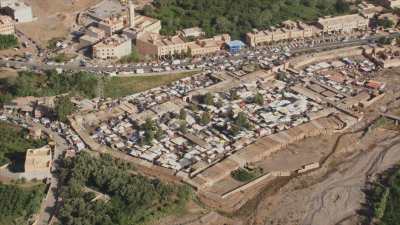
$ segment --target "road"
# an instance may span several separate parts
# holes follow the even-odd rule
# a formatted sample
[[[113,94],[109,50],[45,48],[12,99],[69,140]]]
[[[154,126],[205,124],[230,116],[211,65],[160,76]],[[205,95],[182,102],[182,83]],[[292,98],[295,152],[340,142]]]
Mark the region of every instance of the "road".
[[[125,67],[111,65],[104,67],[98,66],[82,66],[70,64],[60,65],[49,65],[44,63],[15,61],[2,59],[0,62],[0,66],[31,69],[46,70],[63,69],[61,70],[78,71],[103,72],[114,72],[122,70],[129,71],[133,71],[137,69],[142,69],[148,74],[152,74],[151,70],[154,66],[139,66],[136,64],[131,64]],[[377,35],[369,36],[363,39],[355,39],[339,42],[334,42],[318,44],[312,47],[304,47],[291,50],[291,53],[301,54],[305,53],[322,51],[324,50],[331,49],[361,45],[365,45],[376,41],[383,37],[392,37],[392,38],[400,36],[400,32],[387,35]],[[236,60],[245,58],[249,54],[245,53],[241,53],[238,55],[232,56],[215,61],[216,64],[220,64],[225,60]],[[185,66],[196,63],[187,62],[179,65],[181,66]],[[164,75],[177,72],[178,71],[171,71],[168,73],[161,73]]]
[[[40,214],[38,220],[37,225],[47,225],[51,219],[55,212],[57,200],[58,190],[58,180],[56,175],[52,171],[51,177],[51,181],[48,193],[45,202],[42,206]],[[39,127],[52,136],[52,138],[56,144],[54,152],[53,165],[53,170],[58,167],[60,162],[59,157],[68,149],[68,145],[64,139],[50,129],[44,127],[40,124],[33,124]]]

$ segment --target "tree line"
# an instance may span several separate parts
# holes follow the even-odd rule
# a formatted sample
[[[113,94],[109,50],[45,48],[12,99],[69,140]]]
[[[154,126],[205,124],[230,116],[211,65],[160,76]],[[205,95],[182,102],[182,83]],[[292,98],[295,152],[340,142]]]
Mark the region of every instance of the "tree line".
[[[0,225],[26,225],[33,221],[28,222],[33,214],[37,213],[40,207],[44,194],[45,185],[41,184],[28,188],[22,188],[15,185],[8,185],[0,184]]]
[[[396,167],[387,171],[378,178],[375,182],[371,184],[370,188],[366,191],[367,197],[367,212],[371,212],[365,219],[365,224],[388,225],[395,225],[399,224],[400,218],[400,209],[399,211],[400,203],[400,167],[396,165]]]
[[[145,6],[143,10],[145,15],[158,18],[162,21],[162,28],[161,33],[167,35],[173,35],[178,30],[189,27],[198,26],[202,28],[206,32],[207,36],[211,36],[222,33],[230,33],[234,39],[243,38],[245,34],[253,29],[265,29],[278,24],[283,21],[290,19],[295,20],[312,21],[322,16],[343,14],[350,11],[350,6],[348,1],[342,0],[245,0],[247,1],[239,0],[155,0],[153,3],[154,7],[150,6]]]
[[[13,80],[11,79],[6,79],[0,80],[0,83],[6,91],[6,94],[12,97],[34,96],[38,97],[45,96],[52,96],[67,93],[69,92],[92,98],[96,96],[97,78],[91,74],[84,72],[72,73],[74,72],[66,72],[62,74],[59,74],[54,70],[43,73],[39,73],[24,71],[19,73],[17,78]]]
[[[72,225],[83,225],[87,224],[96,225],[122,225],[143,224],[167,214],[181,212],[184,208],[191,195],[191,189],[186,186],[180,186],[172,184],[163,183],[157,179],[150,179],[140,175],[133,175],[129,173],[126,165],[114,160],[108,155],[103,155],[99,158],[95,159],[86,152],[82,152],[74,159],[67,159],[63,161],[63,164],[59,172],[60,180],[64,184],[60,194],[65,203],[57,215],[61,224]],[[93,201],[94,194],[82,191],[85,186],[110,196],[110,201],[97,200]]]

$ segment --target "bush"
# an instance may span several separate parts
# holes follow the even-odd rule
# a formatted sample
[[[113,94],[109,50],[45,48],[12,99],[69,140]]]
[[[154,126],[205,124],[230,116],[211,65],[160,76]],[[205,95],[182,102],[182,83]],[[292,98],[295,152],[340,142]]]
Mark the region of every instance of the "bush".
[[[122,63],[132,63],[141,61],[140,55],[139,54],[135,48],[133,48],[131,54],[128,55],[123,57],[119,60]]]
[[[256,94],[253,98],[254,103],[261,106],[264,104],[264,98],[262,94],[258,93],[256,93]]]
[[[62,122],[67,122],[68,118],[67,118],[75,109],[75,107],[73,103],[71,102],[70,97],[70,96],[66,95],[68,96],[62,96],[58,97],[55,103],[55,112],[58,120]]]
[[[394,25],[393,21],[389,20],[388,18],[383,18],[385,19],[377,19],[376,22],[377,25],[386,29],[388,28],[392,28],[395,24]]]
[[[199,123],[200,121],[200,124],[204,126],[210,123],[211,119],[211,118],[208,112],[203,112],[203,115],[202,113]]]
[[[7,95],[11,97],[36,96],[38,97],[43,96],[50,96],[62,94],[70,92],[74,94],[81,95],[90,98],[96,97],[97,78],[91,74],[85,72],[57,74],[55,71],[47,71],[46,73],[42,74],[31,72],[20,72],[15,80],[6,80],[4,85],[7,87]],[[9,97],[1,101],[10,101]]]
[[[241,182],[248,182],[252,180],[253,180],[261,175],[262,175],[262,169],[258,168],[251,170],[249,170],[244,168],[240,168],[231,172],[231,176],[236,180],[237,180]]]
[[[0,35],[0,50],[8,49],[17,47],[18,45],[18,39],[13,35]]]
[[[374,224],[397,225],[400,220],[400,168],[395,168],[388,171],[382,175],[381,179],[376,182],[372,184],[372,188],[367,193],[368,205],[373,211],[373,219],[377,222]]]
[[[206,93],[206,94],[202,96],[201,100],[202,104],[211,105],[213,105],[214,102],[214,98],[213,94],[210,93]]]

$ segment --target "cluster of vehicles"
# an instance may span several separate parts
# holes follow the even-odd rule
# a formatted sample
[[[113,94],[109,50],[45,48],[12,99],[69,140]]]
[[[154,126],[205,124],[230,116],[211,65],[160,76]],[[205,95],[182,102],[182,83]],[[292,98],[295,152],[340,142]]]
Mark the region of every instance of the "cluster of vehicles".
[[[250,64],[256,64],[263,68],[267,68],[285,60],[293,55],[300,53],[301,51],[331,43],[341,43],[351,41],[367,39],[368,35],[363,33],[351,36],[337,35],[328,35],[313,39],[305,40],[293,40],[289,42],[274,43],[274,45],[259,46],[256,48],[244,48],[241,52],[233,54],[226,52],[221,52],[217,55],[200,57],[191,59],[187,58],[183,59],[178,59],[173,57],[156,61],[125,64],[112,64],[108,61],[101,61],[91,60],[80,57],[71,60],[65,63],[57,63],[48,59],[45,63],[49,68],[54,67],[59,67],[64,69],[73,68],[77,69],[81,68],[85,71],[113,76],[118,74],[125,75],[152,73],[160,73],[172,71],[202,70],[212,72],[224,70],[232,72],[239,70],[245,65]],[[23,58],[13,60],[23,63],[33,62],[33,57],[30,55]],[[14,59],[3,59],[6,61]]]

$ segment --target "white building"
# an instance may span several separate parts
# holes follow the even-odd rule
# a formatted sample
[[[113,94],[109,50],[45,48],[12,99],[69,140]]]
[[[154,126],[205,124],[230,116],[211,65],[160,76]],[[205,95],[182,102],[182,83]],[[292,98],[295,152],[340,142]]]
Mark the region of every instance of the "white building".
[[[9,5],[11,5],[16,1],[14,0],[0,0],[0,8],[5,7]]]
[[[17,1],[11,2],[13,1],[7,1],[7,5],[3,6],[0,7],[2,7],[1,9],[2,13],[3,13],[9,16],[15,20],[15,21],[23,23],[25,22],[29,22],[33,21],[33,16],[31,6],[28,5],[22,1]]]

